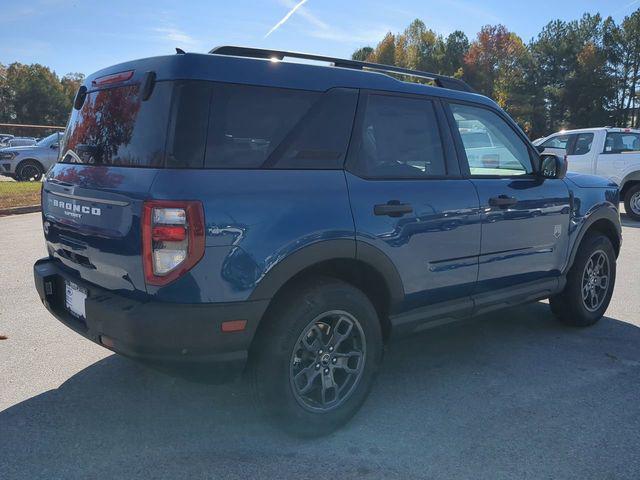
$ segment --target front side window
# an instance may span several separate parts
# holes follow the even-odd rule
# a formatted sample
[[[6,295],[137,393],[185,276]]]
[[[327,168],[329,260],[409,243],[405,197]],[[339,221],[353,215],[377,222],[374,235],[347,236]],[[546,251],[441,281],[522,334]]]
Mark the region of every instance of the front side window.
[[[354,156],[354,168],[358,174],[368,178],[425,178],[446,175],[444,153],[433,103],[428,100],[372,94],[368,98],[358,136],[359,140]]]
[[[541,144],[542,147],[547,148],[561,149],[566,150],[571,136],[567,134],[563,135],[557,135],[550,138]]]
[[[630,151],[636,151],[640,150],[640,134],[636,133],[616,132],[607,133],[605,144],[604,153],[620,153]]]
[[[501,117],[488,109],[459,104],[450,104],[458,128],[465,151],[471,174],[476,175],[509,176],[529,174],[533,171],[528,146]],[[480,145],[469,135],[470,133],[487,135],[491,140],[491,144],[485,142]]]
[[[594,135],[593,133],[582,133],[576,135],[576,139],[575,144],[573,148],[572,155],[584,155],[590,153],[591,149],[593,143]]]

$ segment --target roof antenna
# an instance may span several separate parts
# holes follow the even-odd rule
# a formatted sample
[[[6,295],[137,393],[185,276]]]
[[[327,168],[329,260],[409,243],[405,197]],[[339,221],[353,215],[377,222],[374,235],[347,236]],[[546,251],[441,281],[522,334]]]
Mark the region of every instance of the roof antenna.
[[[180,48],[176,47],[175,50],[176,50],[176,54],[186,54],[186,52]]]

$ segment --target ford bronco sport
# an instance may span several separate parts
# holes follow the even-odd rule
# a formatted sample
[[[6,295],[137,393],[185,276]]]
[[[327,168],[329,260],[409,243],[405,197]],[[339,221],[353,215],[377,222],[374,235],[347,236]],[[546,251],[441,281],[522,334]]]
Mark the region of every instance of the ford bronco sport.
[[[322,435],[345,423],[364,402],[382,360],[383,345],[394,337],[513,305],[549,298],[552,311],[564,323],[582,327],[600,320],[612,296],[621,237],[617,185],[591,175],[566,175],[564,159],[551,155],[540,155],[513,121],[491,100],[475,93],[461,80],[398,68],[313,55],[222,46],[206,54],[179,54],[138,60],[110,67],[88,77],[77,93],[58,163],[47,173],[43,188],[43,227],[49,256],[34,264],[35,286],[45,306],[58,320],[85,337],[113,351],[159,368],[192,376],[211,375],[215,380],[245,371],[253,381],[257,396],[288,431],[304,435]],[[287,56],[333,63],[329,66],[280,61]],[[418,78],[422,84],[398,79]]]

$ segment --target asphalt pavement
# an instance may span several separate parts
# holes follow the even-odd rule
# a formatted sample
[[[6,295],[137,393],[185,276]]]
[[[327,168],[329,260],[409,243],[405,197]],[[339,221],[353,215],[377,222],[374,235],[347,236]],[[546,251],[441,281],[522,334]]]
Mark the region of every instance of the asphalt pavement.
[[[441,327],[390,345],[378,381],[360,413],[340,431],[323,439],[301,440],[289,437],[272,427],[253,404],[243,381],[221,386],[194,384],[152,371],[89,342],[57,322],[42,306],[33,287],[32,264],[45,253],[39,213],[0,218],[0,334],[9,337],[0,341],[0,479],[109,478],[332,479],[367,478],[402,479],[639,479],[640,471],[640,224],[624,218],[624,243],[619,261],[616,289],[606,317],[592,328],[576,329],[557,324],[544,302],[496,313],[460,324]]]

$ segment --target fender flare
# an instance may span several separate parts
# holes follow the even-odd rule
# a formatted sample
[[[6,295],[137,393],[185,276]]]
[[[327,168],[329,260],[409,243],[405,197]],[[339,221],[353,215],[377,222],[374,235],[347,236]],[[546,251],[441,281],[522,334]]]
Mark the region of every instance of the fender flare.
[[[299,249],[287,256],[270,269],[258,283],[248,300],[272,299],[283,285],[297,274],[308,268],[325,261],[342,259],[349,260],[359,260],[377,271],[385,280],[390,296],[391,304],[400,303],[404,297],[404,290],[400,275],[390,259],[376,247],[364,242],[344,239],[337,239],[317,242]]]
[[[640,170],[638,171],[634,171],[630,173],[625,176],[620,184],[620,191],[624,190],[625,187],[628,182],[632,181],[636,181],[640,182]],[[621,200],[625,200],[622,197]]]
[[[573,264],[577,253],[581,243],[588,230],[597,222],[601,220],[604,220],[610,223],[618,238],[618,246],[621,245],[622,237],[621,226],[619,220],[618,211],[613,204],[606,204],[602,205],[592,212],[589,215],[579,228],[579,230],[573,243],[570,247],[571,249],[568,261],[563,272],[566,274]]]

